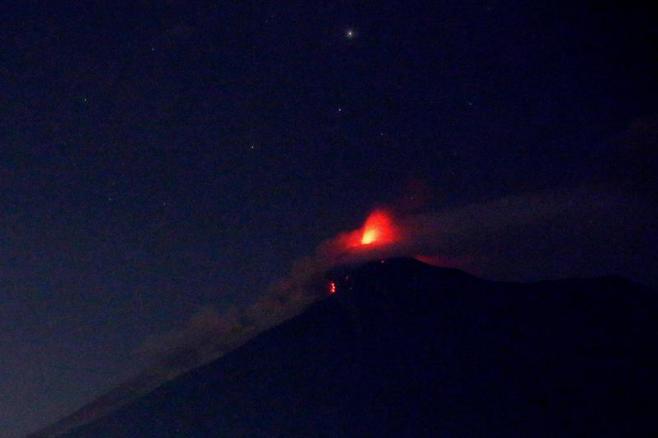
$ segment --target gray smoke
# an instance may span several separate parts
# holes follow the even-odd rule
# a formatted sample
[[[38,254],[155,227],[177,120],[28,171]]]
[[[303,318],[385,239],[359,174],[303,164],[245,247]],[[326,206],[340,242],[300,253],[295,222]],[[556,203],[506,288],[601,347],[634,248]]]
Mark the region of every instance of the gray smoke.
[[[336,265],[394,256],[412,256],[444,266],[457,267],[487,278],[499,280],[528,281],[555,278],[621,274],[649,284],[658,284],[658,266],[648,266],[647,260],[658,260],[654,208],[646,198],[604,186],[584,186],[574,189],[538,192],[510,196],[440,211],[398,216],[395,220],[401,232],[399,243],[380,248],[375,247],[349,251],[344,246],[346,232],[322,242],[311,255],[295,261],[286,277],[276,283],[253,304],[243,309],[231,308],[221,314],[211,307],[199,310],[183,328],[147,341],[140,351],[151,356],[175,373],[224,354],[260,332],[297,314],[327,292],[321,287],[324,273]]]

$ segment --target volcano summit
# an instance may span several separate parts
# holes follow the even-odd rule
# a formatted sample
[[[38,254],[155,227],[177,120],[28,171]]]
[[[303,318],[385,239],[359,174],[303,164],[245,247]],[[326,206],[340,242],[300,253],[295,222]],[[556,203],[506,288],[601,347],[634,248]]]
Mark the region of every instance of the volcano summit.
[[[389,259],[329,272],[326,282],[334,282],[335,292],[300,315],[264,333],[215,362],[181,376],[111,414],[66,433],[70,437],[327,436],[657,436],[653,402],[658,394],[657,301],[654,291],[616,277],[539,282],[530,284],[489,282],[458,271],[429,266],[412,259]]]

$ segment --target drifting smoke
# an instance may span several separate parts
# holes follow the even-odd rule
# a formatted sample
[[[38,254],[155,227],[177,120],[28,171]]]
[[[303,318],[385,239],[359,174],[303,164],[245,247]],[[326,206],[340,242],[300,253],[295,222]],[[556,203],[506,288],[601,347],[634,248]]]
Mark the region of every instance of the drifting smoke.
[[[221,314],[211,307],[201,308],[183,327],[166,334],[147,339],[138,352],[154,361],[161,374],[173,376],[216,358],[244,343],[258,333],[298,314],[313,302],[329,293],[324,280],[324,273],[338,264],[353,263],[382,255],[401,239],[402,235],[389,211],[377,210],[370,215],[361,229],[342,233],[335,237],[322,242],[311,256],[304,257],[294,262],[288,275],[275,283],[255,303],[240,310],[233,307]]]
[[[495,280],[530,281],[551,278],[622,274],[649,284],[658,284],[656,265],[647,267],[647,260],[658,260],[658,227],[654,222],[655,210],[647,198],[601,185],[515,195],[445,210],[418,214],[401,214],[393,211],[377,210],[370,215],[361,229],[341,234],[322,243],[313,255],[297,263],[286,281],[289,287],[305,288],[329,269],[337,265],[357,263],[373,259],[398,256],[413,257],[439,266],[454,267]]]
[[[183,327],[146,341],[138,351],[152,360],[153,366],[131,380],[106,394],[68,420],[68,424],[81,424],[157,387],[163,381],[218,357],[242,344],[260,332],[297,314],[313,301],[337,291],[324,283],[324,273],[337,265],[356,263],[384,257],[407,256],[440,266],[455,267],[492,279],[521,280],[602,275],[618,273],[654,286],[658,286],[658,226],[655,208],[658,190],[655,170],[658,160],[655,137],[658,130],[658,115],[653,115],[635,122],[620,139],[616,152],[597,165],[591,165],[596,184],[576,188],[515,195],[438,211],[417,213],[429,197],[430,189],[416,182],[411,189],[413,193],[399,209],[380,209],[372,213],[361,228],[341,233],[321,243],[312,254],[294,262],[288,275],[268,289],[255,303],[243,309],[231,308],[221,313],[211,307],[201,308]]]
[[[395,256],[415,257],[422,261],[441,266],[456,267],[491,279],[510,280],[527,280],[622,273],[651,284],[658,283],[655,266],[648,270],[646,260],[658,260],[653,210],[641,199],[633,199],[626,193],[589,187],[576,189],[517,195],[441,211],[406,215],[383,209],[373,211],[361,228],[341,233],[321,243],[312,254],[294,262],[288,275],[276,283],[255,303],[242,310],[233,308],[221,314],[210,308],[201,309],[183,329],[147,341],[141,351],[153,357],[172,375],[213,359],[238,346],[258,333],[301,312],[306,306],[329,293],[324,277],[325,272],[336,266]]]
[[[141,347],[140,354],[159,359],[161,368],[170,370],[175,374],[231,349],[238,342],[241,335],[246,329],[236,308],[231,308],[222,314],[212,307],[204,307],[191,317],[186,326],[182,329],[176,330],[157,337],[148,338]]]
[[[192,316],[185,326],[165,334],[147,339],[138,351],[138,354],[145,356],[152,361],[159,374],[171,378],[181,373],[217,358],[241,345],[257,334],[299,313],[318,296],[305,291],[300,287],[281,283],[273,287],[253,304],[242,309],[233,307],[222,313],[210,306],[202,308]]]
[[[337,291],[324,281],[324,272],[336,266],[395,256],[411,256],[436,265],[456,267],[493,279],[520,280],[582,276],[621,273],[654,285],[658,284],[658,265],[646,261],[658,261],[658,233],[653,206],[643,198],[608,189],[584,187],[575,190],[546,192],[512,196],[442,211],[419,214],[401,214],[392,210],[375,210],[360,229],[341,233],[321,243],[312,255],[297,260],[286,277],[276,283],[253,304],[243,309],[231,308],[221,313],[210,307],[201,308],[183,327],[161,336],[148,339],[138,352],[153,360],[153,366],[131,380],[105,394],[89,405],[52,427],[48,435],[67,430],[109,412],[188,370],[208,362],[234,349],[264,330],[298,314],[314,301]]]

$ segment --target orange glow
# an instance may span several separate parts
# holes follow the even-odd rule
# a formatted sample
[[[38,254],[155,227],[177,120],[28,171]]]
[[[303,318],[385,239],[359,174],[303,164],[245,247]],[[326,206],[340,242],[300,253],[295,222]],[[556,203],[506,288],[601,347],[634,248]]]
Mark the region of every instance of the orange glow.
[[[328,288],[329,294],[335,294],[337,289],[336,284],[334,281],[330,281],[329,284]]]
[[[363,233],[361,240],[361,244],[366,245],[368,245],[376,241],[378,237],[378,230],[376,229],[366,229]]]
[[[450,266],[450,262],[446,258],[439,256],[416,255],[414,258],[419,261],[426,264],[442,267],[446,267]]]
[[[377,210],[369,215],[363,227],[350,235],[348,247],[353,247],[370,246],[390,244],[398,240],[398,233],[391,217],[388,213],[382,210]]]

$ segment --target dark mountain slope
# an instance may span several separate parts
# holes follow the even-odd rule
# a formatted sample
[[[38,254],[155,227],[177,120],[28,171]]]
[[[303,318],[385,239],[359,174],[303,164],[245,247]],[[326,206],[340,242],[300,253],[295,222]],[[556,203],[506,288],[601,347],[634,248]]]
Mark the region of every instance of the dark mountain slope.
[[[335,271],[328,276],[337,283],[337,293],[318,303],[299,316],[267,332],[215,362],[175,379],[109,416],[75,430],[69,437],[338,436],[656,436],[658,429],[653,418],[657,389],[657,300],[654,292],[618,278],[556,281],[531,284],[496,283],[480,280],[458,271],[435,268],[406,258]]]

